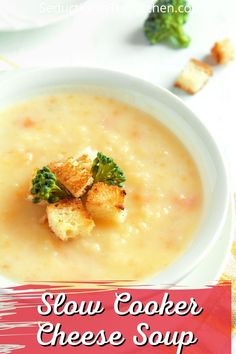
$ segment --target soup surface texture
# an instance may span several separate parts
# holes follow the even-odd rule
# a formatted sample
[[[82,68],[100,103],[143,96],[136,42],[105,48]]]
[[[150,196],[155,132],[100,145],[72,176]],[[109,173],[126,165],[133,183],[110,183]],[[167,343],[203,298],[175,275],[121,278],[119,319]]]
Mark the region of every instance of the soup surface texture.
[[[200,220],[202,207],[202,191],[200,178],[192,158],[175,136],[149,115],[134,108],[110,98],[75,92],[36,97],[0,112],[1,129],[0,134],[0,192],[1,196],[0,211],[0,274],[18,280],[76,280],[141,279],[154,275],[177,259],[187,248],[191,242]],[[45,219],[45,206],[32,204],[27,198],[33,170],[55,161],[79,154],[89,147],[112,157],[121,167],[125,173],[127,180],[125,184],[127,195],[127,217],[123,224],[97,224],[91,235],[66,242],[59,240],[50,230]]]

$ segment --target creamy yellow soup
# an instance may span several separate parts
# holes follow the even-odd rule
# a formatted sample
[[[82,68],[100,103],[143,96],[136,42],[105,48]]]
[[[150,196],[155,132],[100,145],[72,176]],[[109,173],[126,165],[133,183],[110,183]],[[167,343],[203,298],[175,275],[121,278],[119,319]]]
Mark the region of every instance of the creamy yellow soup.
[[[202,191],[200,178],[193,160],[179,140],[167,129],[147,114],[132,107],[112,99],[77,92],[72,94],[65,93],[48,96],[37,97],[9,108],[0,112],[0,193],[1,197],[0,210],[0,274],[18,280],[76,280],[143,279],[159,272],[176,260],[189,247],[200,221],[202,206]],[[125,187],[127,194],[127,216],[123,224],[97,224],[91,235],[66,242],[61,241],[50,230],[45,219],[45,206],[32,204],[27,197],[33,170],[50,162],[76,155],[88,147],[112,157],[121,167],[125,173],[127,180]]]

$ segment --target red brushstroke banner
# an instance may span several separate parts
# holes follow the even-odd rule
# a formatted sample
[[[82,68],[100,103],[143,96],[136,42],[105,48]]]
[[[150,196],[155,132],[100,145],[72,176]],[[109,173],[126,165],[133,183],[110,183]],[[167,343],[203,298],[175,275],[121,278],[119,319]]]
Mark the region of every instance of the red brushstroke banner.
[[[39,354],[50,353],[60,354],[87,353],[176,353],[231,354],[231,286],[227,284],[195,290],[190,289],[168,290],[127,288],[110,283],[90,284],[76,284],[70,285],[65,283],[61,285],[32,285],[22,286],[10,289],[2,289],[0,295],[0,353],[17,353],[21,354],[35,353]]]

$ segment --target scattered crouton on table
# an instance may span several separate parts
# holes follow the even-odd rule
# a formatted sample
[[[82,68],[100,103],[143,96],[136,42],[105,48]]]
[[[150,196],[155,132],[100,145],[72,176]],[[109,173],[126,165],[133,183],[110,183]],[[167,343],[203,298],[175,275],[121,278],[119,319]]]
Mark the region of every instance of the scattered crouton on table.
[[[212,55],[218,64],[226,64],[231,61],[234,60],[234,49],[233,45],[229,39],[227,38],[223,40],[215,43],[215,44],[211,50]]]
[[[88,236],[92,231],[95,225],[93,220],[90,216],[88,212],[84,207],[80,199],[69,199],[61,200],[55,204],[51,204],[47,206],[47,212],[48,224],[51,229],[61,240],[65,241],[81,236]]]
[[[48,166],[51,170],[56,176],[60,183],[64,185],[74,197],[79,198],[85,193],[87,188],[93,184],[93,178],[91,172],[92,161],[89,159],[88,155],[83,155],[77,159],[73,158],[69,158],[62,162],[50,163]]]
[[[116,186],[106,184],[102,182],[99,182],[94,184],[87,194],[86,207],[89,212],[94,219],[101,219],[114,221],[118,222],[122,222],[125,217],[125,202],[126,192],[122,189]]]
[[[191,94],[194,94],[198,92],[207,82],[210,77],[213,73],[211,66],[201,61],[199,61],[195,59],[191,59],[182,72],[175,83],[175,86]]]

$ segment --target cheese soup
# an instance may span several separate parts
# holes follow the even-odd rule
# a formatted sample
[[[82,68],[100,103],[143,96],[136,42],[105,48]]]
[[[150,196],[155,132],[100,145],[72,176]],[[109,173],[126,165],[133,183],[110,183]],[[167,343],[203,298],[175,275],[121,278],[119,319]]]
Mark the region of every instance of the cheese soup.
[[[51,96],[40,96],[1,111],[0,116],[1,127],[0,134],[0,192],[1,196],[0,211],[0,274],[15,280],[92,280],[127,279],[132,280],[143,279],[158,273],[177,259],[189,246],[200,222],[202,206],[202,192],[201,181],[195,164],[188,152],[177,138],[159,122],[144,112],[110,98],[76,92],[58,94]],[[80,154],[87,148],[99,151],[113,158],[126,174],[125,189],[127,193],[126,207],[127,215],[124,223],[98,222],[91,235],[64,242],[59,239],[51,232],[45,219],[45,206],[32,204],[27,198],[33,171],[51,162]]]

